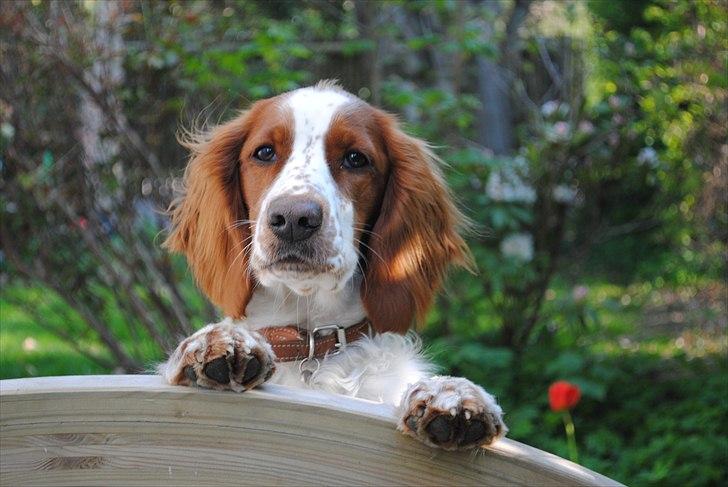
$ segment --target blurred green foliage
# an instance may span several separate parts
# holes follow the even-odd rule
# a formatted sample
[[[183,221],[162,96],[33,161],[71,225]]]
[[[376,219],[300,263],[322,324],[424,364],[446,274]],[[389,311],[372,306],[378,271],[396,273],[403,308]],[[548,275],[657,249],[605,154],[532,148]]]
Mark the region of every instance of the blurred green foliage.
[[[566,457],[567,451],[559,417],[549,412],[546,391],[553,380],[567,379],[581,386],[584,398],[573,413],[583,464],[630,485],[716,485],[728,483],[728,405],[725,262],[728,221],[725,196],[728,150],[725,139],[728,39],[724,1],[533,2],[520,30],[517,60],[508,57],[509,11],[521,2],[357,2],[343,1],[137,2],[128,11],[122,27],[124,80],[106,88],[149,152],[157,155],[163,174],[154,176],[136,153],[125,153],[131,139],[112,122],[99,137],[123,148],[102,164],[101,183],[112,196],[129,189],[130,197],[88,205],[98,193],[81,191],[75,210],[97,228],[111,255],[124,254],[134,241],[153,249],[163,277],[174,283],[194,327],[213,319],[180,260],[157,251],[163,223],[146,213],[133,216],[133,232],[125,236],[111,215],[144,202],[158,209],[169,203],[169,174],[180,174],[185,155],[174,139],[175,126],[222,120],[251,101],[331,77],[339,77],[346,88],[399,114],[409,131],[432,142],[448,165],[446,173],[453,191],[474,224],[469,239],[480,273],[455,273],[422,332],[429,351],[446,372],[471,378],[496,395],[505,409],[511,437]],[[170,292],[153,295],[140,279],[126,289],[101,274],[98,256],[79,243],[81,220],[55,216],[53,202],[42,198],[59,187],[71,197],[86,184],[83,171],[63,169],[75,142],[59,136],[80,117],[78,77],[57,84],[57,74],[43,66],[70,63],[87,75],[100,56],[93,45],[93,4],[68,4],[76,23],[66,27],[70,60],[52,56],[42,38],[25,30],[31,19],[67,19],[57,4],[36,1],[21,8],[3,46],[18,46],[18,73],[2,73],[12,91],[0,97],[4,235],[22,236],[21,262],[38,263],[49,240],[57,247],[49,260],[59,287],[22,272],[18,264],[2,258],[0,377],[112,372],[119,362],[63,290],[88,299],[128,357],[147,366],[163,357],[163,339],[176,338],[177,327],[149,331],[126,299],[126,293],[155,310],[154,321],[165,322]],[[476,67],[484,58],[508,66],[517,146],[507,154],[494,154],[478,140],[483,114]],[[166,334],[155,342],[153,331]]]
[[[486,385],[504,407],[510,436],[564,457],[569,457],[561,417],[549,410],[546,390],[555,380],[567,380],[581,387],[582,399],[573,412],[582,464],[630,485],[712,485],[722,483],[726,474],[723,461],[728,450],[728,440],[725,419],[728,365],[725,359],[725,334],[704,335],[702,339],[712,342],[702,349],[685,347],[682,340],[691,333],[676,336],[661,328],[651,336],[641,335],[641,329],[649,320],[646,316],[659,311],[651,303],[664,293],[647,285],[623,287],[590,281],[588,294],[583,300],[583,310],[597,310],[594,317],[581,316],[588,324],[577,330],[565,324],[564,303],[573,302],[572,289],[556,283],[549,306],[560,310],[550,316],[546,332],[536,345],[530,346],[519,356],[510,349],[456,335],[445,339],[430,330],[426,334],[432,356],[450,373],[465,376]],[[726,310],[722,309],[692,317],[697,328]]]

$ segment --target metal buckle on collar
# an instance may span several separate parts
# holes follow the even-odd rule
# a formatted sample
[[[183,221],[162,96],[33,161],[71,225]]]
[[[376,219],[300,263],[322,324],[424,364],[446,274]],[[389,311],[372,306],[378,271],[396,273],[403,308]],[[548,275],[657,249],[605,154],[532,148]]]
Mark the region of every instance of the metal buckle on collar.
[[[334,325],[325,325],[315,328],[308,334],[309,348],[309,352],[308,357],[304,358],[299,365],[299,369],[303,382],[308,383],[311,377],[320,367],[320,361],[314,357],[315,353],[315,338],[318,332],[329,330],[334,330],[336,334],[336,339],[335,348],[330,355],[334,355],[340,352],[347,344],[345,332],[347,330],[341,326],[333,324]]]
[[[308,334],[309,344],[309,351],[308,360],[314,359],[315,345],[315,338],[317,333],[327,330],[335,330],[336,336],[335,350],[331,354],[335,354],[341,351],[347,344],[346,336],[345,333],[346,329],[339,325],[334,324],[330,325],[325,325],[317,327]]]

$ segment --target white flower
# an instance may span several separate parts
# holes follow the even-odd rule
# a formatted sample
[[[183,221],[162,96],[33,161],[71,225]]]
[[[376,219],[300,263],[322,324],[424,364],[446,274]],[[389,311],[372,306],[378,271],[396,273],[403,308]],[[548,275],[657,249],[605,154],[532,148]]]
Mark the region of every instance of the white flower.
[[[578,124],[578,129],[581,133],[588,134],[592,134],[594,131],[594,126],[590,121],[584,120]]]
[[[648,165],[653,168],[658,166],[659,162],[656,151],[651,147],[643,147],[640,151],[637,157],[638,162],[643,165]]]
[[[526,185],[520,177],[512,171],[507,171],[499,172],[495,171],[490,174],[486,187],[486,194],[494,201],[512,202],[533,203],[536,199],[536,194],[534,189]]]
[[[500,250],[503,255],[507,257],[511,257],[526,262],[530,262],[533,258],[534,251],[533,244],[533,239],[531,235],[526,233],[517,233],[509,235],[502,240],[500,244]]]
[[[569,136],[570,130],[570,124],[564,121],[560,121],[555,123],[553,128],[556,135],[560,137],[565,138]]]
[[[584,285],[576,285],[572,290],[572,299],[576,302],[580,302],[584,300],[587,296],[589,292],[589,288]]]
[[[556,101],[550,100],[552,101],[548,101],[542,105],[541,110],[542,115],[546,117],[549,117],[554,114],[557,110],[559,106],[559,105]]]
[[[14,126],[8,123],[4,123],[0,124],[0,134],[5,138],[9,140],[13,138],[15,133],[15,129]]]
[[[564,204],[570,204],[576,201],[577,194],[577,190],[568,186],[564,185],[559,185],[553,188],[552,193],[553,199],[557,202]]]
[[[511,167],[520,174],[527,174],[528,170],[529,170],[528,163],[527,159],[522,155],[518,155],[512,158]]]
[[[550,141],[557,142],[565,141],[569,138],[571,131],[571,127],[569,123],[564,121],[557,122],[551,127],[547,129],[546,136]]]
[[[509,160],[507,165],[504,165],[490,173],[485,190],[486,194],[494,201],[498,201],[516,203],[524,203],[528,204],[536,201],[536,191],[523,180],[527,177],[529,170],[528,160],[520,154]]]

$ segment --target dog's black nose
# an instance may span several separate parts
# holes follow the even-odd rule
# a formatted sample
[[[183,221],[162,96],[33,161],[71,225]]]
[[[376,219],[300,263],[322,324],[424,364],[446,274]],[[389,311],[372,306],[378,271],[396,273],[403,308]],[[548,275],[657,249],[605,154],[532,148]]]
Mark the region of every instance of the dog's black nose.
[[[311,199],[298,196],[286,196],[275,199],[268,208],[268,224],[272,232],[280,239],[289,242],[301,241],[309,238],[321,227],[323,216],[323,210],[319,203]]]

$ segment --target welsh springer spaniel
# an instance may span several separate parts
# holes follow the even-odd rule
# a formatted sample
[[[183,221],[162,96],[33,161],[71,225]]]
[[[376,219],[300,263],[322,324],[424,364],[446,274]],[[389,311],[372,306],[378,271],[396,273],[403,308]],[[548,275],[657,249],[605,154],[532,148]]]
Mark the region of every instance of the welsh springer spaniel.
[[[457,230],[462,218],[452,201],[433,154],[424,142],[404,134],[393,116],[371,106],[328,81],[254,103],[249,110],[188,143],[192,156],[185,174],[186,193],[172,205],[172,230],[165,246],[186,255],[200,288],[229,318],[204,327],[181,343],[159,370],[169,383],[242,392],[268,381],[389,403],[398,406],[399,430],[431,446],[452,450],[488,444],[506,433],[501,410],[491,394],[464,378],[433,376],[434,368],[423,355],[416,334],[406,334],[412,323],[423,318],[450,262],[469,267],[471,256]]]

